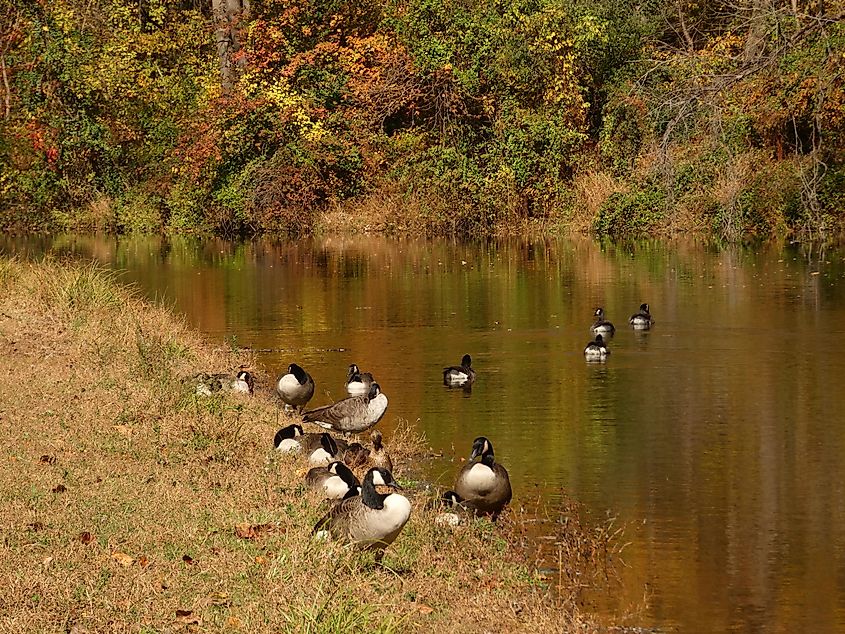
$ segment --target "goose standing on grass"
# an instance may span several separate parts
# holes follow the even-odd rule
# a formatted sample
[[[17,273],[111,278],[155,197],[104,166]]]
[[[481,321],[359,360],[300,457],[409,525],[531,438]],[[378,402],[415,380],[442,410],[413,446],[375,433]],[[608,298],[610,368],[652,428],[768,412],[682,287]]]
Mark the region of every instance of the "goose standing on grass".
[[[470,384],[474,382],[476,377],[476,373],[471,366],[472,362],[470,354],[465,354],[462,358],[460,366],[455,366],[445,367],[443,371],[443,381],[446,386],[462,386],[466,384]]]
[[[649,311],[649,306],[647,302],[640,305],[639,312],[631,316],[628,323],[633,327],[634,330],[649,330],[653,322],[653,321]]]
[[[376,487],[388,487],[394,490],[401,488],[388,470],[381,468],[373,468],[368,471],[364,479],[360,496],[348,498],[340,503],[319,520],[311,534],[324,539],[330,536],[334,539],[349,542],[361,550],[376,550],[376,560],[380,562],[385,548],[393,542],[407,522],[411,513],[410,501],[402,495],[393,491],[382,493]]]
[[[343,462],[335,461],[323,467],[315,467],[309,470],[305,477],[306,484],[310,489],[323,492],[327,499],[339,500],[359,495],[361,484],[350,469]]]
[[[597,334],[594,341],[588,343],[584,350],[584,356],[587,361],[605,361],[610,352],[605,343],[602,334]]]
[[[288,373],[281,376],[276,383],[276,391],[286,405],[300,412],[313,396],[315,389],[315,385],[313,379],[305,370],[295,363],[289,364]]]
[[[284,453],[304,453],[307,457],[309,464],[314,465],[325,465],[341,457],[347,449],[347,443],[340,439],[335,439],[329,433],[304,434],[301,425],[293,424],[280,429],[274,437],[274,448]]]
[[[350,396],[363,395],[368,393],[371,385],[374,381],[373,375],[368,372],[361,372],[356,364],[351,364],[348,369],[347,379],[345,385],[346,391]]]
[[[303,422],[312,422],[325,428],[348,433],[360,433],[372,427],[380,421],[386,410],[388,403],[387,397],[380,390],[379,383],[371,383],[369,394],[349,397],[333,404],[307,411],[303,415]]]
[[[597,307],[594,312],[595,321],[591,327],[591,332],[595,335],[601,334],[606,337],[612,337],[615,332],[615,328],[613,324],[605,319],[604,309],[600,307]]]
[[[479,515],[491,515],[494,520],[511,499],[512,493],[507,470],[501,465],[494,461],[494,453],[492,445],[486,437],[479,437],[474,440],[469,462],[462,468],[457,477],[455,488],[455,492],[463,501],[463,506]],[[478,457],[482,459],[477,462],[473,461]]]

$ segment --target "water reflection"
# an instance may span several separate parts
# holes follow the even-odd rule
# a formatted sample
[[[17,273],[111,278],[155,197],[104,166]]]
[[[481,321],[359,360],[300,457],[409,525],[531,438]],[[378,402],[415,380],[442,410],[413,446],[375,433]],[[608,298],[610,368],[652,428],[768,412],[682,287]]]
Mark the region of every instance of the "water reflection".
[[[419,425],[445,459],[431,466],[431,476],[450,487],[471,439],[484,434],[494,442],[497,458],[509,469],[517,500],[526,504],[558,504],[568,496],[586,505],[598,519],[610,512],[629,522],[622,591],[605,598],[607,610],[623,611],[649,593],[645,622],[686,631],[837,629],[845,628],[845,466],[845,391],[836,388],[845,378],[845,267],[842,252],[804,250],[796,246],[760,250],[646,242],[624,245],[548,240],[465,243],[356,237],[289,243],[151,238],[120,239],[86,236],[58,236],[2,241],[2,249],[90,256],[119,269],[149,295],[169,302],[209,336],[264,350],[263,361],[276,373],[295,360],[317,380],[314,407],[342,398],[347,365],[358,362],[377,377],[392,403],[382,424],[388,435],[399,415]],[[595,306],[602,306],[617,329],[607,364],[586,364],[583,355]],[[442,386],[442,367],[469,351],[479,376],[470,393]],[[626,320],[644,302],[649,303],[656,319],[651,331],[631,331]]]

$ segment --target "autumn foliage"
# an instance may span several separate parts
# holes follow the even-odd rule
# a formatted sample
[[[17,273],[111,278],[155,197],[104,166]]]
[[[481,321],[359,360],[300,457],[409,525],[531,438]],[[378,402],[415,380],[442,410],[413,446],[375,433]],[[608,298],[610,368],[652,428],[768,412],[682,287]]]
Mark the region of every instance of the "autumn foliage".
[[[266,231],[295,234],[317,230],[327,209],[353,219],[378,204],[382,226],[438,233],[478,233],[535,222],[610,235],[653,234],[693,229],[733,239],[768,234],[827,235],[842,226],[845,105],[843,2],[744,0],[738,3],[527,0],[468,2],[461,0],[322,1],[256,0],[226,24],[234,42],[229,61],[237,73],[232,88],[222,85],[211,0],[112,0],[98,4],[76,0],[0,0],[2,91],[0,133],[0,224],[32,227],[85,226],[123,231],[163,229],[238,234]]]

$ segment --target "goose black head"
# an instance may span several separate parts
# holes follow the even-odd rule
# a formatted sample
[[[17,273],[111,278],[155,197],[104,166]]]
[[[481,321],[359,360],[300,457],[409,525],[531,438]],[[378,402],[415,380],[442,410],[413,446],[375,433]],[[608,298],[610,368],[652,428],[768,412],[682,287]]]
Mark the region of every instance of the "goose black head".
[[[351,364],[348,366],[347,377],[347,382],[348,382],[357,375],[361,374],[359,368],[356,364]]]
[[[443,493],[440,499],[442,506],[449,508],[454,508],[460,505],[463,500],[455,491],[450,490]]]
[[[289,373],[293,375],[296,379],[300,385],[304,385],[307,381],[307,374],[298,364],[293,363],[289,365]]]
[[[326,452],[332,456],[338,455],[338,448],[336,442],[332,436],[327,433],[322,433],[320,439],[320,443],[322,447]]]
[[[472,361],[471,357],[469,354],[465,354],[462,358],[461,362],[461,366],[467,368],[471,367]]]
[[[340,477],[350,488],[358,486],[360,484],[357,478],[345,463],[338,461],[331,462],[328,467],[329,472]]]
[[[604,311],[602,307],[597,307],[594,312],[594,316],[599,320],[603,319],[604,315]]]
[[[640,305],[640,310],[642,313],[649,314],[649,305],[648,303],[644,303]]]
[[[387,469],[381,468],[372,468],[366,473],[362,489],[362,499],[365,505],[374,509],[380,509],[384,508],[384,501],[390,494],[380,494],[375,487],[380,486],[386,486],[395,489],[401,489],[400,485],[396,482],[391,473]]]
[[[366,473],[365,482],[368,478],[374,486],[387,486],[394,489],[400,489],[402,488],[395,480],[389,470],[382,468],[373,468]]]
[[[470,457],[470,461],[471,461],[480,456],[482,457],[482,462],[488,461],[492,461],[494,454],[492,445],[486,437],[479,437],[474,440]]]
[[[372,400],[378,396],[381,392],[379,384],[374,381],[370,386],[368,394],[368,398]]]
[[[274,440],[274,446],[278,446],[283,440],[297,438],[303,435],[303,430],[300,424],[291,424],[279,430],[276,434]]]
[[[237,373],[237,378],[238,380],[242,380],[248,382],[252,379],[251,375],[248,371],[242,370]]]

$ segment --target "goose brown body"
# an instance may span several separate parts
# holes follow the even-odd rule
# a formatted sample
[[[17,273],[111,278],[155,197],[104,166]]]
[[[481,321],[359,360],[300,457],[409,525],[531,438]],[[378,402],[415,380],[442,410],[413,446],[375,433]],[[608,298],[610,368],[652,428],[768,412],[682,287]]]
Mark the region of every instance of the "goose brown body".
[[[329,405],[307,411],[303,415],[302,422],[313,422],[325,428],[344,432],[359,433],[370,428],[379,422],[385,413],[388,404],[387,397],[381,392],[378,383],[371,383],[369,394],[350,397]]]

